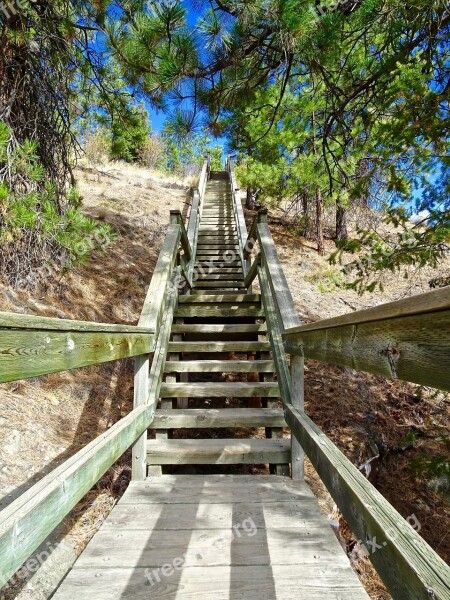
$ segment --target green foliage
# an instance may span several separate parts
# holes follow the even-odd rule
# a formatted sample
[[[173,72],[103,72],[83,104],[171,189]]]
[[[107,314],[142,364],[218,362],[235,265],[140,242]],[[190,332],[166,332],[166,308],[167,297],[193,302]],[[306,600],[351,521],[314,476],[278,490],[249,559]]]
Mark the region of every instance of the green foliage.
[[[429,478],[444,478],[447,483],[447,492],[450,481],[450,438],[447,432],[432,427],[428,427],[423,431],[409,431],[402,441],[401,446],[406,447],[410,446],[413,447],[423,438],[433,439],[444,444],[448,451],[444,454],[432,454],[419,451],[416,457],[409,462],[409,469],[415,473],[423,475]]]
[[[346,269],[355,273],[355,285],[361,292],[378,284],[380,270],[437,264],[448,250],[449,196],[448,177],[436,176],[436,170],[448,171],[449,142],[448,137],[449,20],[445,2],[419,0],[412,5],[393,0],[364,0],[351,7],[346,3],[323,0],[318,6],[293,0],[244,2],[236,0],[198,4],[196,24],[187,18],[186,3],[179,0],[159,6],[154,2],[138,8],[131,27],[123,22],[111,36],[113,47],[121,49],[116,55],[158,108],[175,103],[179,108],[187,98],[194,100],[194,110],[173,112],[173,134],[190,135],[199,124],[198,112],[203,112],[212,132],[228,136],[231,149],[240,152],[240,183],[260,193],[264,202],[301,201],[305,207],[318,206],[316,229],[319,237],[321,204],[339,207],[339,214],[363,200],[366,205],[391,209],[386,218],[395,230],[386,240],[378,230],[361,232],[351,246],[364,256]],[[402,218],[408,212],[425,215],[422,224],[413,227]]]
[[[317,286],[321,293],[329,293],[333,292],[337,289],[345,287],[345,279],[343,274],[340,270],[332,268],[327,268],[313,274],[305,276],[305,280]]]
[[[215,171],[219,171],[224,169],[224,158],[223,153],[224,155],[223,146],[217,145],[207,150],[210,157],[211,165],[211,170]]]
[[[46,260],[58,258],[58,270],[63,271],[87,258],[91,250],[113,242],[115,236],[108,224],[100,224],[80,212],[81,199],[77,188],[70,189],[67,195],[67,205],[64,211],[60,210],[56,183],[47,180],[38,155],[36,145],[26,140],[23,144],[15,146],[14,155],[9,158],[12,180],[34,181],[36,187],[30,191],[25,186],[20,194],[17,184],[13,190],[6,182],[0,183],[0,252],[3,256],[2,269],[3,275],[9,280],[12,276],[16,282],[22,285],[44,283],[39,278],[41,266]],[[4,160],[10,133],[5,124],[0,122],[0,162]],[[21,265],[10,272],[10,265],[17,248],[31,247],[26,255],[22,257]],[[89,239],[89,252],[80,252],[80,245],[85,245]]]
[[[123,160],[127,162],[136,162],[139,158],[150,134],[149,117],[147,112],[141,107],[129,107],[122,118],[113,120],[111,128],[111,158],[117,160]]]

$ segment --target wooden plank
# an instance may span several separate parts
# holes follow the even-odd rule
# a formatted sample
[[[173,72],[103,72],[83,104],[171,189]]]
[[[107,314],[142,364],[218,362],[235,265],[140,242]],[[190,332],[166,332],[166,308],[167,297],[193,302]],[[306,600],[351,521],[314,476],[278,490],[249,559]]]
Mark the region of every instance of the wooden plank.
[[[167,502],[162,505],[148,504],[141,503],[137,505],[119,503],[102,527],[102,531],[114,530],[118,532],[124,529],[133,531],[140,530],[151,532],[157,529],[167,533],[179,530],[186,530],[191,533],[197,530],[214,530],[228,528],[251,517],[256,529],[276,529],[283,528],[296,531],[300,535],[308,529],[315,531],[320,527],[328,527],[318,509],[316,499],[264,503],[252,501],[252,489],[245,489],[240,493],[243,501],[227,504],[223,502],[194,504],[186,502],[184,507]],[[165,440],[164,444],[174,448],[176,440]],[[270,440],[252,440],[259,442],[264,442],[264,446],[273,445]],[[195,490],[186,489],[186,496]],[[239,440],[224,440],[228,442],[239,442]],[[262,462],[249,464],[266,464]],[[195,440],[179,440],[182,442]],[[201,442],[212,440],[196,440]],[[330,528],[329,533],[334,536]],[[274,452],[273,446],[270,451]]]
[[[252,223],[247,239],[244,249],[243,254],[244,259],[247,259],[250,255],[252,250],[256,243],[257,239],[257,226],[260,221],[262,215],[267,215],[267,207],[259,210]]]
[[[245,278],[244,285],[244,287],[248,288],[250,286],[257,275],[258,271],[258,268],[261,263],[261,255],[262,254],[258,253]]]
[[[230,267],[232,268],[217,266],[219,267],[211,268],[213,267],[208,267],[208,269],[204,271],[209,274],[217,274],[217,275],[221,274],[242,275],[243,277],[243,271],[242,267]]]
[[[134,364],[134,393],[133,408],[136,409],[146,404],[149,398],[149,381],[150,359],[148,354],[136,358]],[[147,430],[145,430],[135,442],[132,448],[132,479],[135,481],[143,481],[146,477],[146,450]]]
[[[280,565],[268,566],[238,566],[196,567],[182,567],[182,585],[180,571],[174,570],[169,578],[161,576],[161,583],[157,583],[150,587],[146,574],[147,568],[85,569],[71,571],[63,587],[53,596],[54,600],[71,600],[75,597],[90,598],[95,589],[95,600],[108,600],[119,598],[123,600],[148,600],[150,588],[153,600],[195,600],[201,598],[219,600],[230,600],[230,598],[243,598],[250,600],[281,598],[285,600],[299,600],[299,586],[301,585],[301,597],[310,600],[334,600],[339,599],[368,600],[368,596],[349,566],[344,570],[340,567],[331,566],[327,569],[312,569],[310,565],[284,566]],[[173,562],[168,562],[169,570]]]
[[[292,353],[299,353],[306,357],[344,366],[359,370],[380,374],[387,377],[400,379],[449,391],[450,385],[450,310],[441,310],[435,312],[368,322],[358,325],[345,325],[329,329],[289,334],[285,339],[285,348]]]
[[[234,352],[238,353],[242,352],[246,353],[251,352],[266,351],[270,351],[270,346],[269,342],[253,341],[226,341],[222,342],[200,341],[191,342],[187,341],[181,342],[169,342],[169,352],[223,352],[227,353]]]
[[[304,411],[304,361],[303,357],[294,354],[291,358],[291,398],[293,406],[302,411]],[[292,456],[292,478],[298,480],[303,480],[304,476],[304,452],[298,440],[295,436],[292,436],[291,452]]]
[[[251,306],[248,307],[244,304],[240,306],[227,306],[223,303],[216,306],[200,305],[181,305],[176,308],[175,316],[192,317],[223,317],[225,318],[253,316],[264,316],[264,312],[262,308],[258,306],[255,307]]]
[[[279,391],[277,382],[258,383],[236,382],[204,382],[200,383],[164,383],[161,385],[160,396],[163,398],[175,397],[186,398],[201,398],[206,397],[210,398],[231,397],[241,397],[245,398],[254,396],[261,397],[279,397]]]
[[[450,568],[340,451],[322,431],[301,411],[291,405],[286,404],[285,409],[286,420],[292,431],[299,441],[357,538],[363,540],[369,550],[369,556],[392,596],[397,600],[421,599],[425,600],[431,597],[441,600],[450,598]]]
[[[159,256],[144,303],[143,309],[140,317],[139,324],[141,326],[149,327],[157,331],[159,327],[162,317],[162,312],[161,308],[167,293],[167,288],[175,265],[181,234],[181,228],[178,224],[172,223],[169,227],[168,232],[162,246]]]
[[[187,324],[179,325],[175,324],[173,327],[173,333],[197,333],[204,334],[223,333],[227,335],[229,334],[244,333],[267,333],[267,328],[265,324],[233,324],[229,325],[219,324]]]
[[[275,368],[274,362],[270,360],[256,360],[252,361],[244,360],[204,360],[190,361],[184,360],[182,361],[167,361],[165,367],[165,372],[195,372],[199,373],[204,372],[213,372],[228,373],[237,372],[241,373],[258,372],[274,372]]]
[[[260,302],[261,296],[258,294],[238,294],[228,295],[224,296],[223,294],[214,294],[206,298],[203,296],[196,297],[191,295],[181,296],[179,298],[179,304],[206,303],[204,302],[219,303],[224,302],[228,303],[233,302],[239,303],[246,302]]]
[[[25,314],[20,314],[8,312],[0,312],[0,331],[11,329],[68,332],[101,333],[105,333],[114,334],[119,333],[142,334],[152,334],[153,330],[144,326],[140,327],[136,326],[119,324],[109,324],[75,320],[47,317]]]
[[[4,585],[32,553],[99,479],[148,427],[153,419],[154,408],[150,404],[136,409],[57,468],[20,496],[0,513],[0,587]]]
[[[51,373],[74,369],[89,365],[98,364],[124,358],[141,355],[152,351],[154,347],[154,336],[150,334],[142,334],[70,331],[62,332],[53,330],[43,331],[22,329],[18,330],[0,330],[0,382],[13,381]]]
[[[257,409],[241,408],[235,409],[228,408],[224,409],[196,409],[174,410],[167,411],[157,410],[152,425],[152,429],[171,429],[194,428],[232,428],[237,427],[241,428],[246,427],[252,428],[261,427],[285,427],[285,423],[284,414],[282,409]]]
[[[267,278],[266,271],[263,267],[259,267],[258,275],[265,315],[268,327],[268,331],[271,348],[276,370],[281,396],[284,402],[291,403],[291,381],[281,334],[280,323],[278,320],[273,298]]]
[[[281,463],[290,462],[290,440],[275,440],[255,439],[241,440],[220,438],[222,439],[201,439],[191,440],[187,439],[165,440],[148,440],[147,451],[147,464],[252,464]]]
[[[317,501],[306,484],[296,481],[295,486],[289,485],[290,479],[272,476],[221,475],[222,479],[213,479],[210,475],[206,480],[200,475],[185,475],[175,476],[163,475],[159,477],[154,477],[144,482],[131,483],[119,503],[121,507],[126,505],[131,506],[143,505],[142,512],[147,512],[151,505],[159,504],[163,505],[182,504],[188,505],[233,503],[237,505],[242,504],[248,504],[250,498],[252,504],[289,503],[292,507],[302,503],[317,507]],[[318,533],[328,533],[328,528],[322,527]],[[181,483],[178,478],[187,479]],[[261,507],[255,507],[259,513]],[[295,530],[300,533],[299,528]]]
[[[220,282],[216,281],[209,282],[205,281],[197,281],[194,287],[198,289],[199,288],[215,288],[220,289],[224,288],[239,289],[244,289],[243,284],[232,282],[224,281]]]
[[[259,222],[257,229],[261,255],[262,255],[270,288],[274,297],[275,305],[280,323],[282,327],[282,333],[288,329],[299,325],[300,321],[284,274],[279,260],[271,234],[267,222]],[[262,214],[261,219],[267,218]]]
[[[450,285],[441,289],[434,290],[429,292],[409,297],[398,301],[382,304],[378,306],[342,315],[341,316],[323,320],[293,328],[289,330],[290,334],[340,327],[344,325],[354,325],[383,320],[426,314],[439,311],[450,310]]]
[[[181,246],[184,251],[187,262],[189,262],[192,256],[192,250],[186,230],[184,224],[181,211],[179,210],[171,210],[170,212],[171,218],[171,222],[177,222],[181,229],[181,234],[180,238]]]
[[[247,287],[244,283],[244,277],[239,277],[235,274],[228,274],[226,273],[217,275],[208,273],[207,275],[201,276],[197,279],[197,282],[208,282],[212,281],[233,282],[238,284],[238,287]]]
[[[273,529],[254,528],[249,535],[243,530],[240,536],[233,536],[233,528],[221,529],[193,529],[188,541],[186,530],[179,530],[164,532],[158,529],[153,530],[152,539],[149,544],[148,531],[123,531],[120,535],[120,544],[117,543],[117,533],[109,531],[102,531],[96,535],[95,544],[90,545],[77,562],[76,570],[86,568],[103,569],[106,555],[108,559],[108,569],[115,568],[138,567],[157,568],[172,562],[174,557],[184,556],[183,567],[210,567],[230,565],[296,565],[300,564],[304,567],[316,568],[320,565],[326,566],[330,560],[349,568],[349,563],[340,547],[335,543],[331,545],[329,535],[321,524],[314,522],[307,530],[303,530],[283,528]]]

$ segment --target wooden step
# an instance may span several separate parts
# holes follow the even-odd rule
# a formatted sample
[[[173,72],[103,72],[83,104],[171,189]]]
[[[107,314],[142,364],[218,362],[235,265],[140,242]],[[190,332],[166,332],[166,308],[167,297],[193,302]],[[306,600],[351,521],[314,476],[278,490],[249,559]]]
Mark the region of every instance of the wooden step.
[[[271,351],[270,343],[265,341],[217,341],[213,342],[209,341],[196,341],[194,342],[179,341],[175,342],[169,342],[168,347],[168,352],[226,352],[224,353],[233,352],[239,353],[240,352],[257,352],[262,351],[267,352]]]
[[[263,334],[267,333],[267,324],[232,324],[228,325],[222,324],[174,324],[172,327],[172,333],[221,334],[259,333]]]
[[[243,285],[238,283],[220,282],[213,281],[211,282],[196,282],[193,288],[215,288],[219,289],[226,288],[239,289],[241,290],[245,289]]]
[[[230,317],[230,318],[251,316],[252,317],[264,317],[264,309],[257,303],[254,307],[252,303],[237,305],[223,303],[218,305],[210,304],[209,303],[205,305],[180,305],[175,309],[175,317]]]
[[[211,249],[204,249],[200,247],[201,248],[197,248],[196,256],[198,257],[202,256],[205,261],[205,257],[212,256],[216,256],[220,257],[224,255],[225,253],[225,258],[228,257],[231,261],[232,257],[231,255],[230,257],[231,252],[229,250],[225,249],[221,249],[216,247]],[[235,252],[235,253],[237,257],[237,253]]]
[[[213,274],[233,274],[238,276],[241,275],[243,276],[243,271],[242,267],[222,267],[218,267],[205,269],[203,271],[204,273]],[[198,268],[198,275],[201,276],[202,272]]]
[[[206,235],[211,235],[219,237],[224,237],[228,236],[237,237],[237,231],[236,227],[229,226],[223,227],[219,229],[212,228],[207,225],[199,227],[199,237]]]
[[[190,295],[193,296],[201,296],[203,297],[211,295],[215,295],[217,294],[217,290],[213,289],[192,289]],[[220,294],[223,295],[228,295],[232,296],[236,294],[236,291],[232,290],[228,290],[224,289],[225,290],[220,290]]]
[[[214,382],[184,383],[164,383],[161,385],[160,398],[214,398],[231,397],[236,398],[265,397],[278,398],[280,394],[277,382],[252,383],[244,382]]]
[[[215,250],[226,251],[228,250],[237,252],[240,246],[236,243],[231,243],[225,242],[221,243],[203,242],[199,242],[197,246],[197,254],[201,254],[204,250]]]
[[[235,428],[286,427],[283,409],[251,409],[247,408],[227,409],[190,409],[156,410],[151,427],[153,429],[211,428]]]
[[[209,373],[217,372],[222,373],[257,373],[261,372],[266,373],[273,373],[275,370],[274,362],[270,360],[205,360],[189,361],[166,361],[164,371],[166,373],[198,373],[202,372]]]
[[[196,283],[200,282],[211,281],[232,281],[238,283],[242,286],[244,279],[243,274],[240,278],[237,274],[226,274],[228,273],[220,274],[215,274],[207,273],[203,275],[201,273],[196,279]]]
[[[226,260],[220,256],[212,256],[208,258],[200,256],[197,259],[194,266],[206,268],[210,266],[215,268],[228,267],[232,268],[233,267],[238,266],[242,267],[241,259],[237,258],[233,260]]]
[[[290,462],[290,439],[201,439],[194,440],[184,439],[158,439],[147,441],[147,464],[152,465],[185,464],[285,464]]]
[[[204,303],[208,302],[211,303],[220,303],[224,301],[228,303],[233,302],[237,303],[246,302],[260,302],[261,298],[260,294],[230,294],[225,297],[221,294],[212,294],[207,299],[196,297],[191,296],[193,295],[188,295],[180,296],[178,300],[179,304]]]

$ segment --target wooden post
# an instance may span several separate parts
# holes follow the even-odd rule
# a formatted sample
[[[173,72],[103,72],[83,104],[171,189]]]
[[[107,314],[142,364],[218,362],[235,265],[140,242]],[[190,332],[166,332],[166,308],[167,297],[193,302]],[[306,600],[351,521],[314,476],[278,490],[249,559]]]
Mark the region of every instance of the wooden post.
[[[291,355],[291,382],[292,388],[291,397],[293,406],[304,412],[304,360],[303,356],[297,354],[295,355]],[[294,435],[292,433],[292,445],[291,449],[292,459],[292,471],[291,475],[293,479],[304,480],[304,452],[300,444]]]
[[[135,372],[134,379],[134,408],[137,408],[147,403],[149,398],[149,373],[150,359],[148,354],[136,357],[134,365]],[[137,481],[141,481],[145,480],[147,474],[146,472],[147,430],[138,439],[132,447],[132,480]]]

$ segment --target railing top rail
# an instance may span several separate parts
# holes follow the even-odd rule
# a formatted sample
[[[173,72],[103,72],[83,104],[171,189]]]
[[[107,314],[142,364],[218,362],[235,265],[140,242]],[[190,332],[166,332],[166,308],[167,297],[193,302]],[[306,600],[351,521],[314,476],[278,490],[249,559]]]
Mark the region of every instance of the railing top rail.
[[[44,331],[75,332],[101,332],[113,334],[116,333],[145,334],[151,335],[155,331],[147,327],[134,326],[125,324],[113,324],[82,321],[41,316],[8,312],[0,312],[0,329],[20,329]]]
[[[284,334],[287,336],[326,329],[329,329],[346,325],[357,325],[370,322],[429,313],[450,309],[450,286],[444,288],[428,292],[396,301],[332,318],[321,320],[311,323],[288,329]]]

